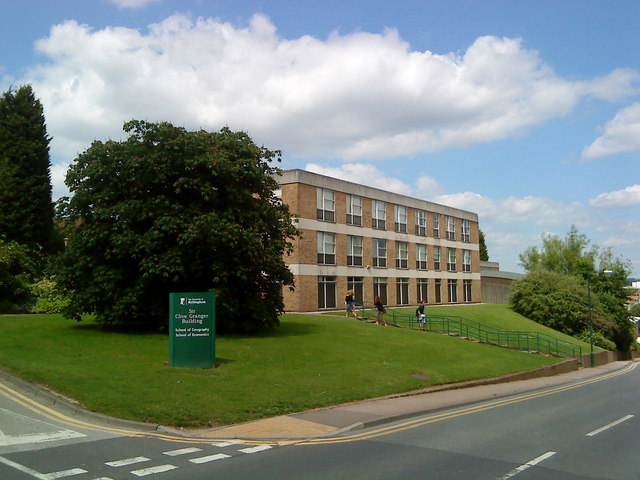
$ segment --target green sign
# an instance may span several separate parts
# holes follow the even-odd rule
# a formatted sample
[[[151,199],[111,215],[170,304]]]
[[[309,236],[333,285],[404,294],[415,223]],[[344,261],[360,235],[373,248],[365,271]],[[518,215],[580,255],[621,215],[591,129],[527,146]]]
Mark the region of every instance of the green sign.
[[[200,368],[213,368],[215,364],[215,316],[216,294],[211,292],[200,292],[196,293],[170,293],[170,328],[169,332],[170,366],[175,367]]]

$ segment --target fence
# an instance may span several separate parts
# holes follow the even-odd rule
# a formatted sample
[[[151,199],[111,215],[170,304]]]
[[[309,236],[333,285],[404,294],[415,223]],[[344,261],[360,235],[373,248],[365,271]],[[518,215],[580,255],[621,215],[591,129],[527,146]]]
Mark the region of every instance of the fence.
[[[425,315],[423,319],[413,315],[400,313],[389,310],[385,317],[386,322],[395,326],[417,330],[443,333],[449,335],[453,335],[470,340],[529,352],[537,352],[561,357],[582,359],[582,353],[580,345],[570,343],[540,332],[503,330],[476,322],[459,316],[437,315]],[[358,307],[362,318],[372,320],[376,318],[377,312],[374,306],[370,304],[364,304]]]

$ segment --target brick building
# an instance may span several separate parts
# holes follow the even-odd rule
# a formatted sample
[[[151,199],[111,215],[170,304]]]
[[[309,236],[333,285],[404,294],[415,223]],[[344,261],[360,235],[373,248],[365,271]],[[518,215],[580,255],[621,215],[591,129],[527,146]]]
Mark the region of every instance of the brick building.
[[[282,200],[298,218],[298,227],[303,235],[294,240],[295,252],[284,260],[295,276],[295,291],[285,287],[283,291],[286,311],[311,311],[343,307],[345,292],[354,289],[357,302],[372,302],[376,294],[389,306],[413,305],[424,299],[427,304],[476,303],[481,301],[478,214],[301,170],[287,170],[278,179]]]

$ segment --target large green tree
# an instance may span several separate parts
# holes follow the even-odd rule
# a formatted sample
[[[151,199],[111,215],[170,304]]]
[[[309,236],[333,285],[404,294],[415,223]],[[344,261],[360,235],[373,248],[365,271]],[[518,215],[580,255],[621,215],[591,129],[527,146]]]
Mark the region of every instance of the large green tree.
[[[283,308],[282,285],[293,285],[293,276],[284,263],[283,254],[291,252],[293,237],[297,234],[288,209],[275,195],[278,185],[273,177],[279,170],[270,164],[280,160],[280,152],[259,147],[244,133],[223,129],[219,132],[191,131],[165,123],[130,121],[123,126],[129,137],[123,141],[95,142],[71,164],[65,182],[73,195],[66,206],[69,243],[57,281],[73,295],[65,314],[78,319],[82,313],[95,313],[100,324],[148,328],[166,328],[168,320],[168,296],[169,292],[214,291],[218,294],[217,326],[219,331],[252,331],[276,325]]]
[[[51,192],[49,146],[50,138],[47,133],[42,104],[35,96],[31,86],[27,85],[14,90],[10,89],[0,97],[0,234],[10,241],[33,246],[37,245],[49,250],[53,234],[53,207],[51,199]]]
[[[632,325],[626,305],[627,291],[625,287],[631,264],[626,260],[615,257],[611,248],[602,249],[592,243],[586,235],[580,233],[574,225],[563,238],[550,234],[544,235],[542,248],[530,247],[520,255],[521,265],[529,272],[522,281],[521,285],[514,286],[511,302],[513,308],[521,314],[532,316],[531,306],[527,306],[527,292],[540,292],[543,287],[548,290],[543,296],[530,301],[536,304],[537,313],[533,316],[546,315],[546,323],[573,335],[582,323],[582,329],[588,328],[584,308],[590,290],[592,298],[592,310],[598,317],[602,332],[608,339],[616,343],[618,349],[627,351],[634,339]],[[565,277],[572,277],[580,282],[582,294],[579,301],[576,296],[575,285]],[[553,309],[548,308],[546,312],[542,305],[545,295],[553,305]],[[558,275],[544,275],[539,272],[551,272]],[[527,287],[528,283],[534,285],[540,283],[540,287]]]

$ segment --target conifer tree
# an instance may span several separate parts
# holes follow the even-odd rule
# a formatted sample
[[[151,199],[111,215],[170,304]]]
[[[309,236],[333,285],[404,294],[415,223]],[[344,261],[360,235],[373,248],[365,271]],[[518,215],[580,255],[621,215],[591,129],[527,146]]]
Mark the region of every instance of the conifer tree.
[[[53,205],[51,201],[51,189],[49,147],[50,138],[47,133],[42,104],[35,96],[30,85],[25,85],[15,90],[11,88],[0,97],[0,233],[6,240],[32,246],[41,246],[47,251],[51,244],[53,229]]]

